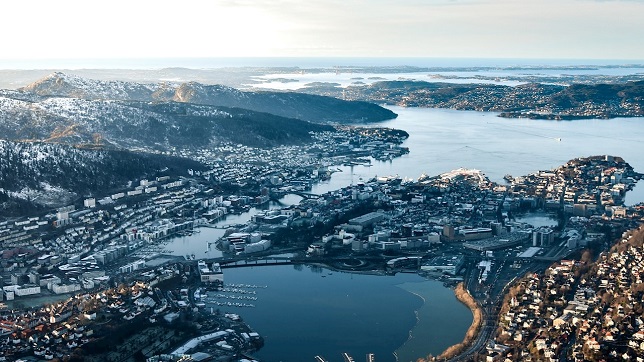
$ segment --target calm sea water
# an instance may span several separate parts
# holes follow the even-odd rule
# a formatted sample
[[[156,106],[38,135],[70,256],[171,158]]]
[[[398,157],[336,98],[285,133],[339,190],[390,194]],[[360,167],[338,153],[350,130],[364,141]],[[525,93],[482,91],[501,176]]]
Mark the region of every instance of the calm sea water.
[[[394,276],[379,276],[343,273],[312,266],[268,266],[270,267],[228,269],[224,270],[226,283],[263,285],[268,287],[255,289],[258,300],[253,302],[256,308],[213,307],[225,312],[238,312],[250,326],[264,337],[265,345],[256,355],[260,360],[273,362],[282,361],[296,362],[313,361],[314,355],[320,355],[332,362],[342,361],[341,352],[347,352],[358,361],[364,360],[366,353],[375,353],[378,361],[396,361],[393,352],[397,350],[400,361],[408,362],[430,353],[437,354],[450,345],[461,340],[472,319],[469,309],[457,301],[452,291],[443,287],[441,283],[427,280],[414,274],[398,274]],[[419,311],[423,325],[414,331],[418,319],[415,311]]]
[[[330,181],[314,186],[314,192],[320,193],[376,176],[391,175],[416,179],[423,173],[432,176],[461,167],[479,169],[493,181],[502,182],[505,174],[518,176],[558,167],[573,158],[605,154],[623,157],[637,172],[644,172],[644,123],[641,118],[619,118],[607,120],[551,121],[523,119],[510,119],[498,117],[496,113],[419,108],[387,107],[399,115],[397,119],[365,126],[379,126],[403,129],[411,135],[403,145],[410,148],[410,153],[394,160],[384,162],[374,161],[371,166],[338,167],[342,172],[335,173]],[[627,196],[627,205],[644,201],[644,188],[640,185]]]

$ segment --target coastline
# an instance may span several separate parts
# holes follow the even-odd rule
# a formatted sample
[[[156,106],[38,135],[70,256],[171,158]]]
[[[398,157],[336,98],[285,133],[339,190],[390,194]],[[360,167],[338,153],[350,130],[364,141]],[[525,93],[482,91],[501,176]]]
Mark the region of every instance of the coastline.
[[[439,281],[429,280],[419,283],[404,283],[397,286],[420,298],[422,305],[414,313],[416,323],[409,332],[408,338],[392,353],[398,362],[412,362],[425,361],[428,357],[431,358],[462,339],[462,336],[471,324],[472,314],[467,311],[466,305],[455,300],[453,289],[444,287]]]
[[[468,346],[469,346],[479,333],[481,327],[482,317],[482,310],[478,304],[465,288],[463,282],[460,282],[453,291],[457,299],[471,310],[473,316],[473,320],[464,337],[463,341],[448,348],[439,355],[436,359],[449,359],[459,354]]]

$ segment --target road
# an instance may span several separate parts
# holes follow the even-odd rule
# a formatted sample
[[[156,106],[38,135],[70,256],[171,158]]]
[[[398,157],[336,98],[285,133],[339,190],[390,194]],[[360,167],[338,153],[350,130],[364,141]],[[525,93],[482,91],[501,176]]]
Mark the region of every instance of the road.
[[[467,348],[457,356],[447,360],[454,362],[471,361],[475,354],[484,352],[485,348],[495,337],[495,332],[498,326],[499,314],[503,301],[505,295],[508,289],[517,280],[528,272],[543,272],[549,263],[534,261],[527,262],[519,268],[514,268],[502,260],[488,278],[489,284],[483,285],[474,284],[475,279],[471,273],[478,273],[478,268],[468,268],[467,271],[470,274],[465,276],[465,280],[470,282],[468,288],[479,304],[482,309],[483,319],[482,326],[477,336]]]

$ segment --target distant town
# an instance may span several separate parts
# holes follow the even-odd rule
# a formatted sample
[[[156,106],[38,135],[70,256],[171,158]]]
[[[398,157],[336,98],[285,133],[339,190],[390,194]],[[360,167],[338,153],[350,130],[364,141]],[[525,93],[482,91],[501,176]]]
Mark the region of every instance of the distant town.
[[[500,117],[563,120],[626,117],[640,117],[644,115],[644,105],[641,95],[644,82],[640,80],[615,83],[615,79],[609,80],[603,79],[594,84],[586,84],[574,83],[567,85],[560,84],[561,78],[551,84],[543,79],[513,78],[523,84],[512,86],[484,83],[493,80],[498,81],[502,79],[479,78],[482,84],[454,84],[440,81],[445,76],[435,75],[433,81],[414,81],[410,80],[380,81],[368,85],[360,84],[361,79],[356,79],[356,83],[344,88],[329,83],[311,84],[304,88],[304,92],[337,97],[349,100],[365,100],[380,103],[411,107],[447,108],[451,109],[500,112]]]

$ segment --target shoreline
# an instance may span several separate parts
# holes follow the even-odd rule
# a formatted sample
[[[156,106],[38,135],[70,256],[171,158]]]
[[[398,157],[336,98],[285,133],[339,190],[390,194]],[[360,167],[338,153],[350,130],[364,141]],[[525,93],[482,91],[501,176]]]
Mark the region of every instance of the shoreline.
[[[393,354],[396,362],[418,362],[431,360],[442,351],[456,343],[461,341],[471,324],[472,314],[462,302],[454,300],[453,288],[445,287],[441,282],[434,280],[428,280],[418,283],[404,283],[397,286],[420,299],[422,305],[413,312],[416,322],[411,328],[407,337],[396,349]],[[436,326],[444,326],[445,330],[437,329]]]
[[[471,310],[473,316],[473,320],[464,337],[462,342],[449,347],[439,355],[436,359],[450,359],[459,354],[468,346],[469,346],[479,333],[481,328],[482,316],[482,310],[478,304],[465,288],[463,282],[460,282],[453,291],[457,299]]]

